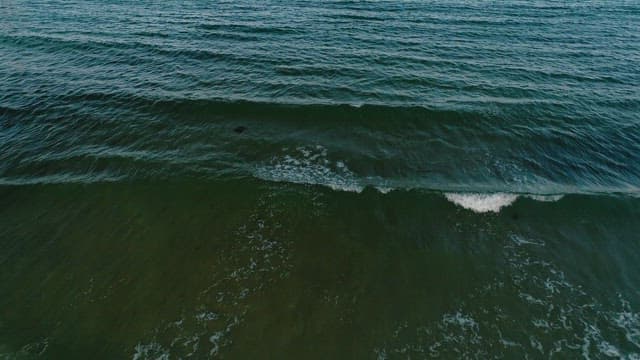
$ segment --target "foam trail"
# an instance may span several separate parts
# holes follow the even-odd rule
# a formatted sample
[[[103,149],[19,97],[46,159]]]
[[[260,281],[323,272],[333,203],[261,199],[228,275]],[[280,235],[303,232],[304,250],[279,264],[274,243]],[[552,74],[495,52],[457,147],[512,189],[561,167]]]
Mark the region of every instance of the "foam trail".
[[[527,197],[534,200],[544,202],[554,202],[559,200],[563,198],[565,196],[563,195],[528,195],[525,197]]]
[[[361,193],[365,187],[359,183],[355,174],[350,171],[346,164],[342,161],[332,161],[328,158],[327,149],[319,145],[314,146],[303,146],[292,149],[286,148],[282,151],[289,152],[284,155],[274,157],[268,165],[258,168],[253,174],[259,178],[271,181],[328,186],[331,190]]]
[[[375,189],[379,191],[382,194],[387,194],[392,191],[397,189],[392,187],[380,186],[375,186]]]
[[[515,194],[501,193],[492,193],[488,194],[478,193],[445,193],[445,197],[450,201],[466,209],[468,209],[478,213],[493,212],[498,213],[502,207],[511,205],[519,196]]]

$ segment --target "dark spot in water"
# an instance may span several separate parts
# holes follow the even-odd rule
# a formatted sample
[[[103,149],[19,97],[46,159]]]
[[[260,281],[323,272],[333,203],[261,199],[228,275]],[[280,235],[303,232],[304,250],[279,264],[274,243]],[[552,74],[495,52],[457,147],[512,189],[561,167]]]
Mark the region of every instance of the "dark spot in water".
[[[513,213],[511,217],[512,217],[513,220],[518,220],[519,218],[519,214],[517,213]]]
[[[243,126],[239,126],[235,128],[234,127],[233,131],[239,134],[242,133],[247,130],[247,127]]]

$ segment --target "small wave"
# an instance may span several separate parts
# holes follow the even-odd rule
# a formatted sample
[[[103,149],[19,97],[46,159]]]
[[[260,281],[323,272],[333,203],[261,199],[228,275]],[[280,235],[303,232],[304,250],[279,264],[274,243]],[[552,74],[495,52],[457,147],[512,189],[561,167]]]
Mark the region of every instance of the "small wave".
[[[446,199],[466,209],[479,213],[492,212],[497,213],[504,207],[506,207],[514,203],[520,196],[520,195],[512,193],[445,193]],[[531,194],[522,196],[536,201],[547,202],[554,202],[561,199],[565,196],[560,194],[554,195],[537,195]]]
[[[134,32],[133,35],[145,37],[165,38],[169,38],[169,34],[157,31],[140,31],[138,32]]]
[[[375,189],[379,191],[379,192],[383,194],[387,194],[392,191],[396,190],[395,188],[391,187],[379,186],[375,186]]]
[[[394,191],[420,190],[430,192],[443,193],[447,200],[459,206],[477,213],[498,212],[503,208],[509,206],[521,197],[541,202],[554,202],[564,198],[563,194],[524,194],[505,192],[486,193],[472,192],[467,193],[447,192],[443,189],[436,189],[422,186],[414,183],[410,184],[370,178],[362,178],[350,170],[344,161],[330,159],[328,149],[320,145],[314,146],[301,146],[294,148],[282,148],[283,154],[275,156],[268,163],[264,164],[253,171],[254,176],[263,180],[296,184],[315,185],[327,187],[333,190],[338,191],[361,193],[367,188],[372,188],[382,194],[387,194]]]
[[[364,187],[358,183],[355,176],[342,161],[330,161],[327,157],[327,149],[317,144],[315,147],[298,147],[293,152],[282,157],[274,157],[269,165],[258,169],[255,174],[259,178],[270,181],[295,183],[302,184],[322,185],[338,191],[356,192],[359,193],[363,191]],[[282,149],[288,152],[289,149]]]
[[[480,193],[445,193],[445,197],[450,201],[466,209],[468,209],[478,213],[493,212],[498,213],[502,207],[511,205],[519,197],[516,194],[502,193],[484,194]]]
[[[294,34],[302,31],[302,29],[290,27],[267,26],[251,24],[229,23],[224,24],[218,23],[207,23],[198,25],[198,28],[203,30],[214,31],[218,30],[239,32],[251,34],[261,33],[268,34]]]
[[[9,177],[0,176],[0,186],[21,186],[30,185],[53,184],[65,184],[72,183],[81,184],[108,183],[119,182],[125,180],[127,176],[102,172],[81,174],[66,172],[61,172],[63,173],[38,176],[31,176]]]
[[[565,195],[558,194],[556,195],[526,195],[526,197],[532,199],[536,201],[547,202],[554,202],[559,200],[563,198],[564,196]]]

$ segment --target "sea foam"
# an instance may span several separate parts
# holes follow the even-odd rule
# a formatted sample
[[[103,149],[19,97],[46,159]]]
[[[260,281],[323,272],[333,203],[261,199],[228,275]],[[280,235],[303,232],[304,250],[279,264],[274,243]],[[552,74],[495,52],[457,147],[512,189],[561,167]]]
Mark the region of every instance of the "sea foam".
[[[515,194],[503,193],[489,193],[485,194],[481,193],[445,193],[445,197],[450,201],[466,209],[468,209],[478,213],[491,212],[499,212],[501,208],[512,204],[519,196]]]
[[[283,156],[274,157],[268,165],[258,168],[254,174],[259,178],[271,181],[328,186],[331,190],[361,193],[364,188],[358,181],[356,176],[350,170],[344,162],[339,160],[335,161],[330,160],[327,154],[327,149],[319,145],[314,146],[301,146],[294,149],[282,149],[289,152]]]
[[[506,207],[514,203],[521,195],[510,193],[444,193],[445,197],[450,201],[466,209],[468,209],[478,213],[493,212],[497,213],[504,207]],[[536,201],[547,202],[554,202],[562,199],[564,195],[559,194],[557,195],[522,195],[522,196]]]

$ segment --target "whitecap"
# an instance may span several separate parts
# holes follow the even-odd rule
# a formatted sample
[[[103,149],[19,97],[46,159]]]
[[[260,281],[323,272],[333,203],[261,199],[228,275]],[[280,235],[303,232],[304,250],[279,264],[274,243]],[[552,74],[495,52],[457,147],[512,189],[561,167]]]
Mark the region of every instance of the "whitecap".
[[[254,174],[259,178],[270,181],[295,183],[300,184],[320,185],[325,186],[337,191],[355,192],[359,193],[364,190],[364,186],[360,184],[354,173],[350,171],[345,162],[340,160],[332,161],[327,157],[327,149],[320,145],[314,146],[301,146],[292,151],[286,147],[283,151],[289,152],[283,156],[277,156],[271,159],[270,163],[257,168]]]
[[[380,193],[385,194],[386,194],[394,190],[396,190],[395,189],[391,187],[375,186],[375,189],[379,191]]]
[[[556,195],[527,195],[525,196],[536,201],[547,202],[554,202],[559,200],[563,198],[565,196],[563,195],[560,194]]]
[[[499,212],[501,208],[511,205],[519,196],[515,194],[503,193],[444,193],[445,197],[450,201],[466,209],[468,209],[478,213],[493,212]]]

